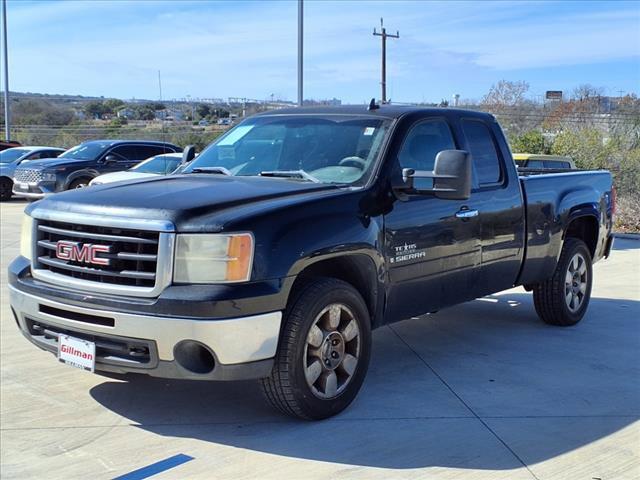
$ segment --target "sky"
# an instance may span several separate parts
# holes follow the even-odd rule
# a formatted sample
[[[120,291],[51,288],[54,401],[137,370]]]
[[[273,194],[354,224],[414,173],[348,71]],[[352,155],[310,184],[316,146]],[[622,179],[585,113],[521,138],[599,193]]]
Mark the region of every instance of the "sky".
[[[304,98],[340,98],[346,103],[361,103],[380,96],[380,38],[371,34],[382,16],[389,33],[399,30],[401,38],[387,40],[388,97],[395,102],[438,102],[459,93],[463,99],[480,99],[498,80],[524,80],[530,84],[529,97],[538,99],[547,90],[571,91],[580,84],[593,84],[612,96],[640,91],[640,2],[592,1],[543,2],[526,0],[489,2],[433,1],[304,1]],[[161,70],[163,98],[223,98],[232,97],[297,99],[297,1],[289,1],[91,0],[55,1],[7,0],[10,89],[14,91],[148,99],[159,99],[158,74]]]

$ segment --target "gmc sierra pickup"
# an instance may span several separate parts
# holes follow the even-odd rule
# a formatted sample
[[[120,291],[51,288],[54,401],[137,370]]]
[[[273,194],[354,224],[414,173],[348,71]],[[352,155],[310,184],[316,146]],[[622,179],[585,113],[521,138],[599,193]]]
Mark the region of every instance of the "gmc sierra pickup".
[[[365,377],[371,352],[372,328],[430,312],[519,285],[531,290],[537,314],[547,324],[566,326],[580,322],[588,306],[593,278],[592,263],[609,255],[615,199],[610,175],[607,171],[518,172],[498,122],[489,114],[459,110],[369,105],[278,110],[248,118],[211,144],[179,175],[109,184],[54,195],[27,207],[22,231],[21,254],[9,267],[10,298],[17,325],[27,339],[69,365],[96,372],[141,373],[162,377],[213,380],[260,379],[267,400],[286,414],[308,419],[321,419],[342,411],[354,399]]]

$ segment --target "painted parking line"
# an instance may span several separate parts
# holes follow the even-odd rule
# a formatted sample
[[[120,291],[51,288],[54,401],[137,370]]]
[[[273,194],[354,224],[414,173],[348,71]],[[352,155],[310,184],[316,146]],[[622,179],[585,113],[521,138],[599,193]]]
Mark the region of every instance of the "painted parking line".
[[[114,478],[113,480],[142,480],[180,465],[194,459],[195,458],[184,454],[179,454],[139,469]]]

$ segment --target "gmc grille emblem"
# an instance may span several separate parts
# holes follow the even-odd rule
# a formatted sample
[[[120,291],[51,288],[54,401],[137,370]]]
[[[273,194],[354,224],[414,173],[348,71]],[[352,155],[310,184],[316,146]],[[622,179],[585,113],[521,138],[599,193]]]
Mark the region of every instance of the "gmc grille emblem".
[[[98,256],[99,253],[110,253],[112,247],[105,245],[83,244],[79,242],[61,240],[56,243],[56,257],[62,260],[74,261],[87,264],[106,266],[110,266],[110,259]]]

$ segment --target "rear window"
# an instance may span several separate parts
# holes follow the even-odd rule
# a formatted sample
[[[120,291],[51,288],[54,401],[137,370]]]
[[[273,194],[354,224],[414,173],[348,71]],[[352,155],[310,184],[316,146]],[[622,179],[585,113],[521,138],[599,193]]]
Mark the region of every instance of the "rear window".
[[[464,133],[467,139],[472,158],[478,177],[479,184],[490,184],[499,182],[501,175],[500,166],[497,152],[490,130],[484,122],[475,120],[463,120],[462,125]]]

